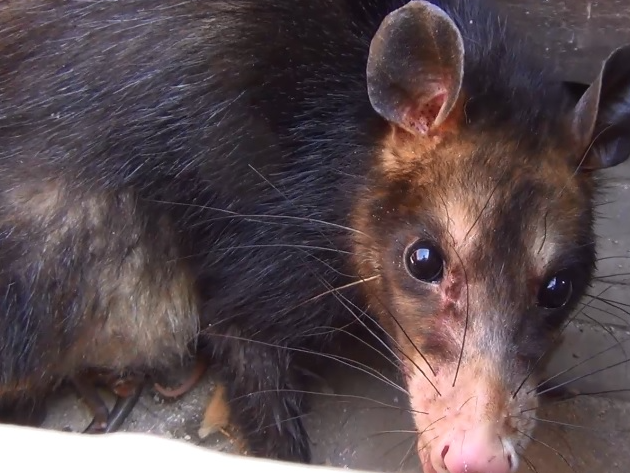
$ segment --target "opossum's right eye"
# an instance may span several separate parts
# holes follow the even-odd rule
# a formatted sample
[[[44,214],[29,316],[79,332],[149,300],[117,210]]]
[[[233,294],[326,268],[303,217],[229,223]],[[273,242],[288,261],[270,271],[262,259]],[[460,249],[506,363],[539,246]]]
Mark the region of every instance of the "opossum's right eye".
[[[422,281],[432,283],[438,282],[442,279],[444,268],[444,260],[440,251],[432,243],[424,241],[418,241],[412,245],[407,249],[405,258],[406,262],[406,266],[410,274],[415,278]]]
[[[557,309],[563,307],[569,300],[572,294],[573,286],[571,275],[567,271],[563,271],[554,275],[546,281],[541,287],[539,291],[538,298],[539,305],[549,309]]]

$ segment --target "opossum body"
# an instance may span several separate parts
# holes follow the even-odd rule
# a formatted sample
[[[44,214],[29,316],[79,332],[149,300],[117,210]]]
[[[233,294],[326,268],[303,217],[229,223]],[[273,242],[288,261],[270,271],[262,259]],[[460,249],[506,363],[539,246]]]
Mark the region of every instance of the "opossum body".
[[[476,1],[330,0],[83,1],[7,0],[0,7],[0,283],[3,293],[0,323],[0,389],[7,399],[44,392],[51,383],[94,367],[117,371],[160,369],[180,362],[200,334],[205,352],[219,365],[233,424],[242,432],[252,455],[309,462],[311,449],[301,418],[305,407],[293,361],[295,349],[320,349],[332,340],[333,328],[363,317],[376,319],[387,333],[386,340],[400,361],[420,437],[418,445],[425,472],[512,472],[534,426],[538,364],[590,283],[595,263],[592,207],[597,185],[591,172],[623,162],[629,154],[630,48],[620,48],[610,55],[596,81],[582,94],[573,94],[534,61],[489,6]]]

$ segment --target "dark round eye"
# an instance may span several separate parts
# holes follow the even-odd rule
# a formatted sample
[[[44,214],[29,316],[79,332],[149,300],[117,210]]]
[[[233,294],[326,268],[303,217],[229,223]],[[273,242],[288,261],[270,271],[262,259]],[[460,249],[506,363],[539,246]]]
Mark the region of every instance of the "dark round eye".
[[[557,309],[562,307],[568,302],[571,297],[573,289],[573,285],[571,275],[566,271],[561,271],[547,279],[540,287],[538,295],[538,304],[543,307],[550,309]]]
[[[409,247],[406,253],[406,265],[408,270],[413,277],[419,280],[431,283],[437,282],[442,279],[444,268],[444,263],[443,258],[440,252],[432,243],[420,241]]]

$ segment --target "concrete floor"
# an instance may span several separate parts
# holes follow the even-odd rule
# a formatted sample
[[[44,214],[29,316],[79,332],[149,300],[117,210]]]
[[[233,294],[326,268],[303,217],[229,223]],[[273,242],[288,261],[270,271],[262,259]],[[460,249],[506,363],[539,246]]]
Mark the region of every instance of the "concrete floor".
[[[569,330],[564,345],[551,364],[551,373],[584,362],[564,379],[618,365],[571,384],[587,392],[630,390],[630,367],[624,362],[630,343],[585,362],[590,356],[629,338],[630,280],[630,162],[607,173],[609,189],[600,208],[601,217],[598,223],[601,250],[600,279],[591,292],[595,294],[601,293],[613,302],[592,303]],[[362,396],[370,400],[332,396],[315,396],[315,408],[306,421],[315,444],[315,462],[331,465],[377,471],[419,471],[415,454],[408,454],[413,441],[412,434],[391,432],[410,430],[410,420],[403,408],[406,402],[393,388],[356,371],[339,369],[331,375],[331,385],[335,393]],[[594,472],[625,473],[630,470],[630,391],[594,396],[584,396],[572,401],[547,407],[538,417],[551,421],[542,422],[536,434],[538,441],[526,452],[532,468],[523,463],[520,472],[557,473],[590,473]],[[597,72],[599,63],[615,46],[630,41],[630,8],[627,1],[507,1],[501,2],[512,16],[513,22],[526,25],[537,47],[558,65],[567,79],[591,80]],[[213,383],[209,378],[176,403],[164,403],[147,391],[122,430],[148,432],[182,439],[220,450],[232,450],[229,441],[219,434],[202,441],[197,437],[197,429]],[[88,424],[87,410],[72,397],[55,401],[45,427],[80,429]],[[382,408],[374,400],[402,408]]]

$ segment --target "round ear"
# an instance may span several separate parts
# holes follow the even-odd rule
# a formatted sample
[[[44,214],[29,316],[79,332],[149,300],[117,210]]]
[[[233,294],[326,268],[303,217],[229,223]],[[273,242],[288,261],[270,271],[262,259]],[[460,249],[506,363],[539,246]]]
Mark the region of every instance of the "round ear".
[[[582,95],[574,109],[572,117],[572,132],[582,152],[579,167],[583,170],[595,170],[615,166],[627,160],[630,155],[630,44],[614,50],[604,62],[600,72],[596,79]]]
[[[413,0],[388,15],[381,24],[371,43],[367,67],[367,88],[370,101],[375,111],[391,123],[415,134],[425,135],[443,123],[452,111],[459,97],[462,84],[464,68],[464,46],[460,30],[442,9],[424,0]]]

